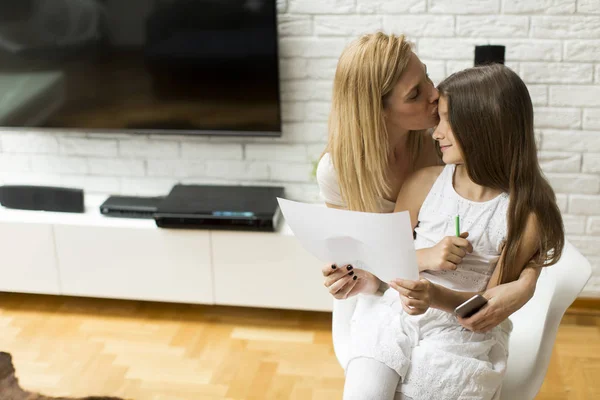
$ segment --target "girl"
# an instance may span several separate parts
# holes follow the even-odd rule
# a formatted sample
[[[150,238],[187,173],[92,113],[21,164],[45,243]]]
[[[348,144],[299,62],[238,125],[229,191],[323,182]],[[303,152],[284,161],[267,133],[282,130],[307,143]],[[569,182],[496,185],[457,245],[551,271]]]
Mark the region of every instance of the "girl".
[[[527,87],[514,72],[501,64],[469,69],[452,75],[440,84],[438,109],[440,121],[433,135],[446,167],[427,167],[412,175],[400,190],[394,211],[408,210],[416,233],[416,249],[430,248],[453,234],[455,215],[459,216],[465,230],[469,231],[473,249],[454,270],[422,272],[420,281],[397,281],[389,283],[392,288],[366,313],[355,313],[351,330],[351,359],[346,369],[345,399],[393,399],[398,389],[400,398],[419,399],[498,399],[507,358],[507,346],[511,325],[508,319],[487,333],[474,333],[461,327],[453,313],[454,308],[474,295],[495,286],[516,280],[530,259],[542,266],[553,265],[560,257],[564,242],[563,224],[553,191],[543,176],[538,165],[533,126],[533,110]]]

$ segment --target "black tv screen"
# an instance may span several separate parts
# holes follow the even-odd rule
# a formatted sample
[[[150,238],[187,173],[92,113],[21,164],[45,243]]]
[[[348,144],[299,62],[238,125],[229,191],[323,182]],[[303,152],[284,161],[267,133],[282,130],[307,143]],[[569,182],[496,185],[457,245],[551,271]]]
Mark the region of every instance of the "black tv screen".
[[[276,1],[270,0],[0,0],[0,126],[13,128],[70,129],[81,131],[123,131],[128,132],[227,135],[279,136],[281,131],[279,93]]]

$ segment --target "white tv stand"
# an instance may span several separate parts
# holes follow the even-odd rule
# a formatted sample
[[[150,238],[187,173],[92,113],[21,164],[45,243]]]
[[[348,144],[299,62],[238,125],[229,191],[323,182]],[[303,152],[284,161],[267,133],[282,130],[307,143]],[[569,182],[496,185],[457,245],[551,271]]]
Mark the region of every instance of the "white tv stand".
[[[285,223],[275,233],[213,230],[175,230],[158,228],[153,220],[105,217],[99,211],[99,206],[107,196],[86,196],[86,212],[79,214],[17,210],[0,207],[0,242],[2,246],[0,269],[0,291],[122,299],[325,311],[332,310],[332,298],[325,289],[320,271],[322,263],[303,250]]]

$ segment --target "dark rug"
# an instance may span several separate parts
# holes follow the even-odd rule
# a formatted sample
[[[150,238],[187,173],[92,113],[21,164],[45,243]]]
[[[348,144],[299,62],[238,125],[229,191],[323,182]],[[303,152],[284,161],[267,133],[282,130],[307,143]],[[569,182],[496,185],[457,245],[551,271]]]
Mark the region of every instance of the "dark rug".
[[[86,397],[82,398],[50,397],[39,394],[26,391],[21,388],[15,375],[15,369],[12,363],[12,358],[10,354],[4,352],[0,352],[0,399],[3,400],[124,400],[120,398],[110,397]]]

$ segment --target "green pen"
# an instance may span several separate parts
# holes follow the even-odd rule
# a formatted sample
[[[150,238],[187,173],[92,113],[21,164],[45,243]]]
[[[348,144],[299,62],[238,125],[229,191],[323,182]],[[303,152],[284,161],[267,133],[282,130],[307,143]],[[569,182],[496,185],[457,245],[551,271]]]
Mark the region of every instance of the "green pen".
[[[455,221],[456,235],[458,238],[460,235],[460,219],[458,215],[455,217]]]

